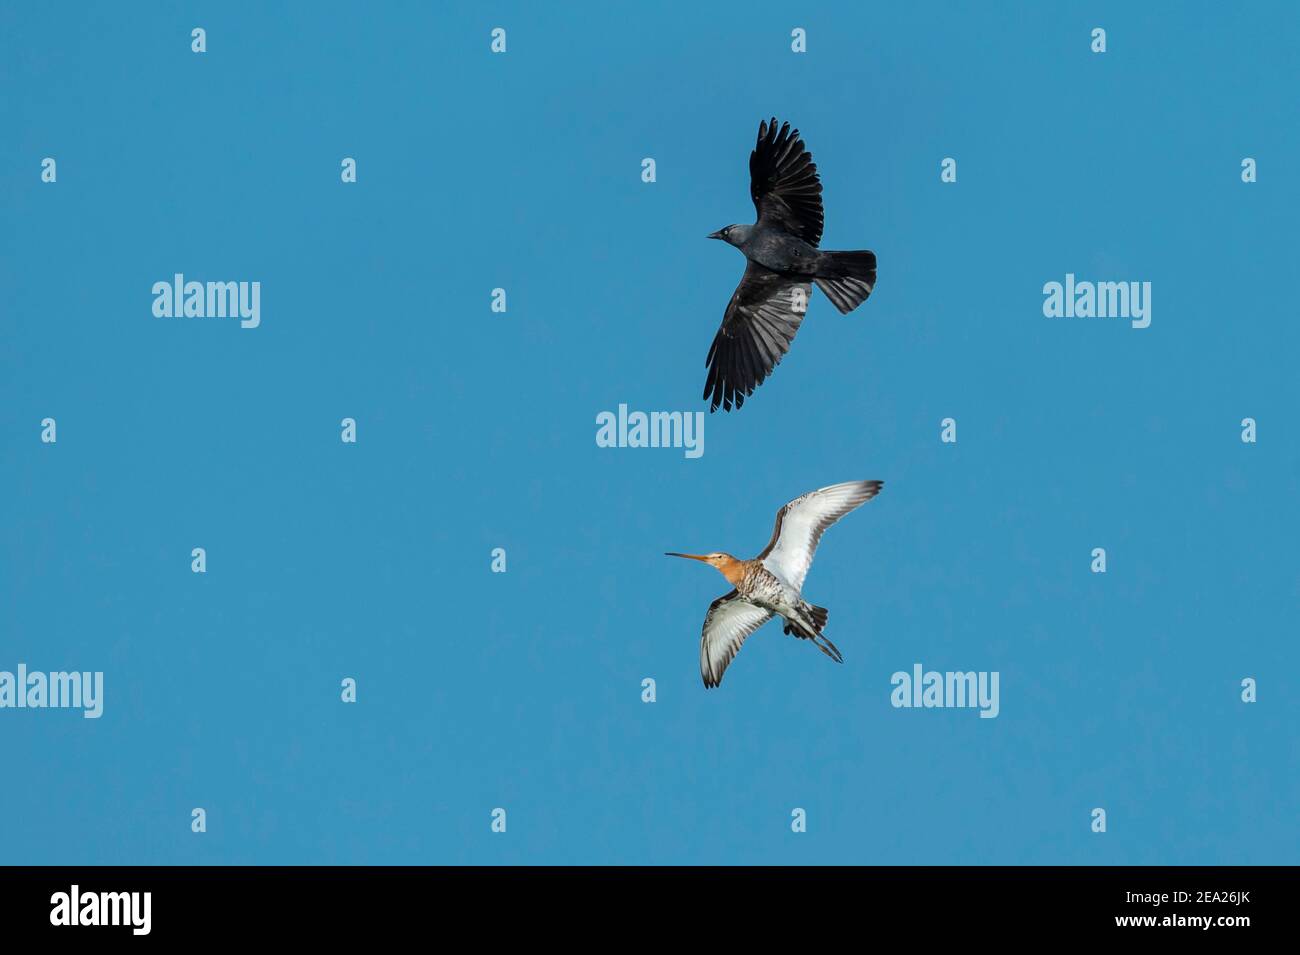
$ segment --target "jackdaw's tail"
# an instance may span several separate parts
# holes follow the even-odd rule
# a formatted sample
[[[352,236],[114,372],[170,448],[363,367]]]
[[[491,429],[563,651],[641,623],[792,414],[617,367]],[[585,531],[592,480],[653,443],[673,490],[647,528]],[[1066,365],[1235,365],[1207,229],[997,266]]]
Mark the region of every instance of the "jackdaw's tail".
[[[872,292],[876,279],[876,255],[870,251],[832,251],[822,253],[814,279],[817,285],[842,314],[847,314],[864,302]]]

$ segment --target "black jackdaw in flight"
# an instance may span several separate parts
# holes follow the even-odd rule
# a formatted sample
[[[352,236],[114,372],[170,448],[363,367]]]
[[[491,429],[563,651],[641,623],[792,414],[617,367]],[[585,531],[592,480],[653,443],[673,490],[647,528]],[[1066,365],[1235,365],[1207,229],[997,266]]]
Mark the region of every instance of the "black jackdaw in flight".
[[[774,119],[760,124],[756,146],[750,157],[751,195],[759,217],[753,225],[732,224],[708,236],[737,247],[747,258],[747,268],[729,303],[705,362],[709,368],[703,396],[710,399],[710,410],[740,408],[746,397],[765,380],[788,350],[804,316],[814,282],[844,315],[866,301],[876,281],[876,257],[872,251],[821,251],[817,248],[823,232],[822,188],[815,164],[796,131]]]

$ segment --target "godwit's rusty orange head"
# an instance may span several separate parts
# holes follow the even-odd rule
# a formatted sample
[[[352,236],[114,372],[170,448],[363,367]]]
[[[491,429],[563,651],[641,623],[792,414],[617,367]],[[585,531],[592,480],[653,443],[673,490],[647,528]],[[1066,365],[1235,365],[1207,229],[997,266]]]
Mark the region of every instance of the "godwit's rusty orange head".
[[[716,569],[730,582],[734,585],[739,584],[744,575],[744,563],[730,555],[722,552],[718,552],[702,555],[666,552],[666,556],[672,556],[700,561],[708,564]]]

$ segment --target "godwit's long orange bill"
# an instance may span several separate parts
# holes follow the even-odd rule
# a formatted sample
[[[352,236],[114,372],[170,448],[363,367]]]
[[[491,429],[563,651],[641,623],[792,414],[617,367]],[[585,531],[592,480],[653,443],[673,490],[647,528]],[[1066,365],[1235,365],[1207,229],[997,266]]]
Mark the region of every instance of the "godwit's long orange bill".
[[[666,552],[666,555],[706,562],[723,574],[736,589],[712,602],[706,615],[701,638],[701,671],[705,687],[718,687],[725,670],[747,637],[776,615],[785,621],[784,633],[810,640],[837,663],[843,660],[837,648],[823,634],[829,612],[824,608],[812,605],[802,599],[802,587],[821,537],[829,526],[876,495],[883,485],[880,481],[854,481],[822,488],[791,501],[778,512],[772,537],[764,551],[752,560],[741,560],[720,552],[703,555]]]

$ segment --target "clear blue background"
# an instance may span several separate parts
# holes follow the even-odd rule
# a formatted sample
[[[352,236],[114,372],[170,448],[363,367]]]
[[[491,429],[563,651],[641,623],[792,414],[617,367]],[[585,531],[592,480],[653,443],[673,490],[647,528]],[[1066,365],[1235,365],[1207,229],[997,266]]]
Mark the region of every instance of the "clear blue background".
[[[0,668],[105,670],[104,718],[57,710],[0,711],[0,863],[1300,863],[1296,387],[1297,10],[1294,4],[745,4],[5,4],[0,17],[0,487],[3,491]],[[746,162],[760,118],[776,114],[801,128],[825,181],[826,248],[874,248],[879,287],[863,309],[842,318],[818,292],[792,353],[740,413],[707,418],[705,452],[597,449],[595,415],[605,409],[700,410],[706,351],[743,261],[705,233],[751,216]],[[724,580],[663,550],[758,552],[780,504],[811,488],[858,477],[884,479],[883,494],[828,533],[807,584],[846,659],[841,668],[771,624],[751,639],[716,692],[699,684],[698,627]],[[1001,671],[1001,716],[891,708],[889,675],[913,666]],[[1044,319],[1041,287],[1071,271],[1083,278],[1153,282],[1153,325]],[[262,325],[153,318],[150,286],[172,277],[262,281]],[[39,442],[42,417],[58,418],[58,444]],[[958,445],[938,441],[943,417],[958,419]],[[1259,420],[1259,444],[1240,442],[1242,417]],[[358,159],[359,183],[339,182],[342,157]],[[508,54],[488,52],[494,26],[508,29]],[[42,157],[58,159],[58,184],[39,182]],[[342,417],[358,419],[358,444],[339,442]],[[190,53],[191,27],[208,29],[208,53]],[[1259,183],[1239,181],[1243,156],[1259,160]],[[1095,546],[1108,548],[1109,573],[1088,572]],[[1092,27],[1108,29],[1109,52],[1090,53]],[[359,681],[359,703],[339,702],[344,676]],[[489,311],[493,287],[508,289],[508,314]],[[789,51],[794,26],[808,29],[808,54]],[[1259,680],[1259,703],[1239,701],[1245,676]],[[191,808],[207,809],[208,833],[190,833]],[[496,546],[508,549],[508,574],[489,573]],[[791,808],[808,810],[807,834],[790,832]],[[938,179],[945,156],[959,160],[956,185]],[[1109,832],[1089,831],[1094,806],[1107,808]],[[207,548],[208,574],[189,571],[195,546]],[[489,832],[496,806],[509,810],[507,834]],[[642,678],[658,680],[658,703],[641,703]],[[644,156],[658,160],[658,182],[640,182]]]

